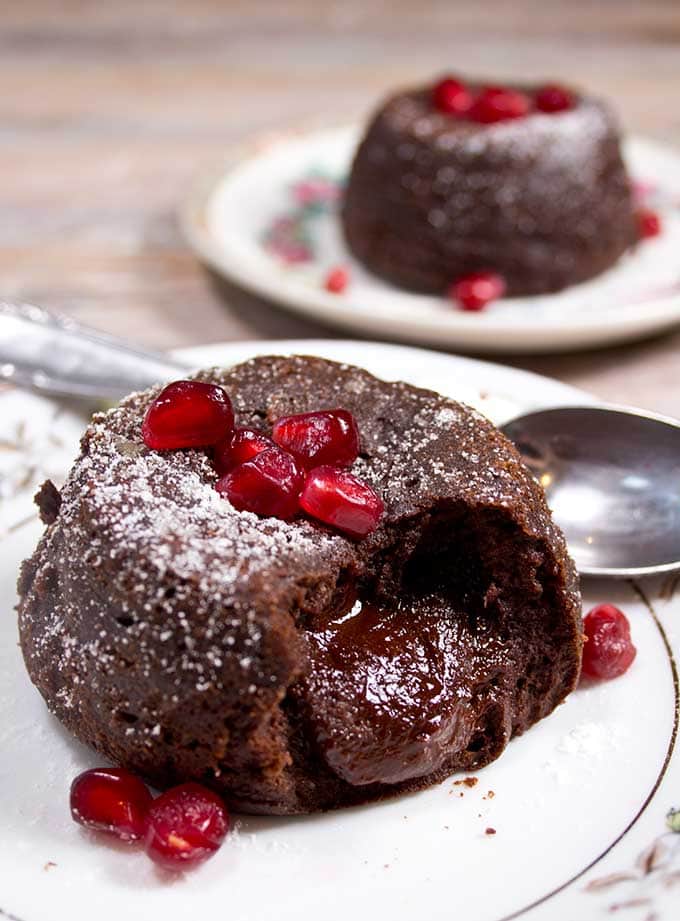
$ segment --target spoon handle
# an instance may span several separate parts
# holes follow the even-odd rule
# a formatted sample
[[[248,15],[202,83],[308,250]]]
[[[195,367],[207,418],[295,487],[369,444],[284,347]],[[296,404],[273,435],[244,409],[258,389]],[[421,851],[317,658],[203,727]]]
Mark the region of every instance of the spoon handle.
[[[134,348],[124,341],[81,326],[72,319],[29,304],[0,302],[0,379],[47,394],[90,400],[117,400],[130,392],[182,375],[188,369],[165,355]]]

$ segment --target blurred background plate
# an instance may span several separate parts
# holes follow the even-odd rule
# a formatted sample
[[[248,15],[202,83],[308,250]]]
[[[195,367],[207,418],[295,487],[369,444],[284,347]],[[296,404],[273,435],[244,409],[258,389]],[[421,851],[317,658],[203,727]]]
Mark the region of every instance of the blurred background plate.
[[[639,202],[660,212],[664,230],[659,237],[644,241],[615,267],[591,281],[553,295],[505,299],[490,305],[483,313],[465,313],[443,297],[416,294],[391,286],[367,272],[350,256],[342,237],[337,211],[342,189],[360,133],[357,126],[285,136],[250,150],[249,155],[217,176],[206,177],[182,213],[184,230],[191,244],[206,262],[233,282],[293,311],[363,335],[495,353],[553,352],[595,347],[643,337],[680,322],[680,153],[645,139],[631,138],[625,143],[625,156]],[[339,265],[350,268],[351,283],[341,295],[326,292],[323,282],[330,269]]]

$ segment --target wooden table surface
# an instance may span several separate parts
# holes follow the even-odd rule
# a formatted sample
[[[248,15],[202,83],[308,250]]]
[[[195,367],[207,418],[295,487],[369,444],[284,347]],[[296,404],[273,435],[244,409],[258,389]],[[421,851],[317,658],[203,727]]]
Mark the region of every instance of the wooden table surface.
[[[0,294],[57,308],[95,326],[161,348],[224,340],[337,335],[331,329],[294,317],[219,281],[198,262],[179,233],[175,212],[196,175],[222,161],[232,147],[253,136],[323,116],[326,122],[362,118],[386,90],[451,69],[470,75],[573,80],[612,99],[627,129],[680,145],[680,1],[619,0],[554,2],[457,2],[425,0],[315,2],[311,0],[223,2],[216,0],[118,0],[113,4],[24,0],[0,5],[0,192],[3,218],[0,227]],[[680,329],[634,345],[571,355],[512,358],[511,363],[584,387],[602,397],[680,415]]]

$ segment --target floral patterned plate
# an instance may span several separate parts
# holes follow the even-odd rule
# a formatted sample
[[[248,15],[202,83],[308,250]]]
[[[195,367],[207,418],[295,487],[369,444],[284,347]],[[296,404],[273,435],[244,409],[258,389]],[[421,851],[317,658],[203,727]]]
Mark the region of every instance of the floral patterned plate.
[[[636,137],[626,143],[625,155],[640,203],[659,211],[662,221],[662,235],[644,242],[612,269],[594,280],[553,295],[504,299],[488,306],[482,313],[465,313],[442,297],[415,294],[393,287],[366,272],[349,254],[343,240],[338,219],[338,205],[358,136],[358,128],[346,128],[270,140],[217,176],[206,177],[183,211],[183,226],[190,242],[205,261],[239,284],[291,310],[364,335],[488,352],[541,352],[584,348],[638,338],[680,322],[680,264],[676,256],[680,246],[680,153]],[[340,295],[324,290],[324,279],[335,266],[348,267],[351,282]]]
[[[680,804],[680,757],[675,750],[678,693],[675,658],[680,648],[680,597],[672,581],[636,583],[588,582],[584,587],[584,606],[608,600],[628,613],[639,655],[628,673],[615,681],[578,688],[556,712],[510,744],[500,759],[470,778],[456,776],[429,790],[376,805],[296,819],[239,816],[234,830],[214,859],[182,879],[165,878],[134,848],[107,844],[73,824],[68,814],[67,791],[72,776],[100,760],[62,731],[28,681],[16,642],[15,583],[19,562],[30,554],[41,530],[30,499],[37,484],[44,477],[63,478],[86,420],[39,397],[8,391],[0,396],[0,714],[0,918],[26,921],[140,921],[224,917],[232,921],[345,921],[355,919],[499,921],[520,918],[535,921],[594,921],[615,916],[635,921],[676,921],[680,879],[680,818],[670,810]],[[556,382],[509,368],[417,349],[360,342],[305,341],[210,345],[180,353],[192,365],[229,364],[259,353],[299,351],[357,363],[386,378],[401,378],[470,401],[498,423],[534,406],[589,400],[588,396]]]

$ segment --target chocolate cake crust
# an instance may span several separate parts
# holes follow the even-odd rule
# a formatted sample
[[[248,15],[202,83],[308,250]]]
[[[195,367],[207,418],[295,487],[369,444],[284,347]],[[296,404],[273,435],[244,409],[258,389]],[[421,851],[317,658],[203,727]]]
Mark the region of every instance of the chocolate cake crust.
[[[20,577],[19,627],[28,672],[55,716],[78,738],[161,787],[193,778],[212,786],[237,810],[287,814],[339,807],[427,786],[458,770],[473,770],[498,756],[512,736],[521,733],[561,702],[578,680],[581,649],[580,602],[574,569],[539,488],[511,445],[487,420],[470,408],[406,384],[384,382],[359,369],[314,357],[260,357],[229,370],[210,369],[197,377],[223,385],[233,400],[237,424],[268,430],[279,416],[341,406],[355,414],[363,443],[353,471],[377,490],[386,506],[380,527],[364,541],[353,541],[303,518],[288,522],[237,511],[213,489],[216,475],[205,450],[154,452],[144,446],[140,430],[144,412],[159,388],[129,396],[117,408],[94,417],[82,440],[82,451],[57,499],[51,486],[38,493],[49,526]]]
[[[441,295],[455,280],[472,272],[492,270],[503,275],[509,295],[527,295],[553,292],[594,277],[613,265],[637,239],[630,185],[621,156],[619,127],[610,108],[600,99],[574,93],[575,107],[569,111],[547,114],[539,112],[488,126],[441,113],[432,105],[430,87],[398,93],[381,106],[370,123],[355,155],[342,208],[343,233],[352,252],[369,270],[403,288]],[[524,85],[512,87],[530,93],[538,88]]]

